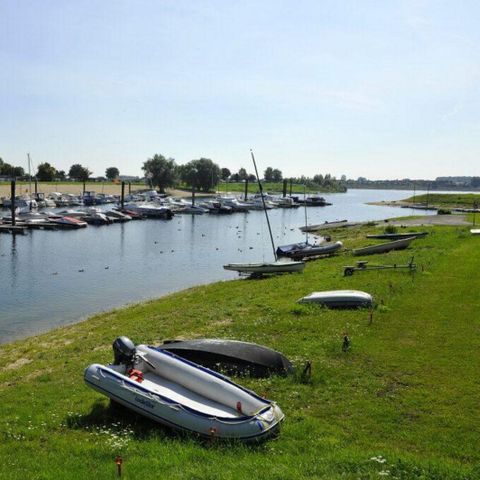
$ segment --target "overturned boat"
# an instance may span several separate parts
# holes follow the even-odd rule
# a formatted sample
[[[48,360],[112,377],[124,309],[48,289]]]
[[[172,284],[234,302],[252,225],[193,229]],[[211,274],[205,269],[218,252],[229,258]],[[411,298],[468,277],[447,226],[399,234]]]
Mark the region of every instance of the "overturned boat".
[[[409,245],[416,237],[409,237],[402,239],[369,246],[353,250],[352,254],[356,256],[363,255],[367,255],[371,254],[384,253],[388,252],[392,250],[399,250],[407,248]]]
[[[376,239],[399,240],[401,239],[414,237],[415,238],[422,238],[429,234],[426,232],[403,232],[401,233],[393,233],[375,234],[367,235],[366,238]]]
[[[271,262],[245,263],[232,263],[224,265],[223,268],[226,270],[236,271],[242,275],[258,276],[276,274],[301,272],[305,269],[305,263],[302,261],[296,261],[290,260],[286,261],[278,260]]]
[[[326,255],[330,255],[338,251],[343,247],[343,243],[340,241],[321,245],[311,244],[305,242],[297,243],[278,247],[276,252],[279,257],[283,256],[291,258],[295,260],[299,260],[310,257]]]
[[[230,375],[248,375],[256,378],[267,377],[273,374],[286,375],[294,372],[293,364],[281,353],[266,347],[253,343],[233,340],[219,339],[194,339],[192,340],[176,340],[166,341],[157,348],[168,351],[208,368]]]
[[[363,291],[351,290],[334,290],[332,291],[328,291],[314,292],[300,299],[298,303],[310,303],[323,305],[332,308],[350,308],[369,307],[373,305],[373,299],[371,295]]]
[[[255,440],[265,438],[277,432],[284,415],[279,407],[273,402],[263,398],[233,382],[225,376],[189,361],[165,350],[143,345],[136,346],[127,337],[118,337],[113,344],[115,360],[111,365],[92,364],[85,371],[84,378],[87,385],[117,402],[144,416],[175,429],[191,432],[207,437],[215,437],[224,439]]]

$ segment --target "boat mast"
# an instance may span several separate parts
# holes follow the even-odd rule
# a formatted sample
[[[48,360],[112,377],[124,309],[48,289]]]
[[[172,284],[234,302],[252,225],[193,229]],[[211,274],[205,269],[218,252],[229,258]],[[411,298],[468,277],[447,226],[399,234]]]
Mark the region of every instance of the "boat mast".
[[[255,170],[256,175],[262,200],[263,207],[265,214],[269,231],[275,261],[277,261],[277,256],[275,247],[271,228],[267,211],[264,197],[262,185],[259,177],[254,155],[252,148],[250,151]]]
[[[308,245],[308,234],[307,217],[307,213],[306,194],[306,186],[304,183],[304,205],[305,223],[306,242]]]
[[[31,154],[27,153],[28,162],[29,180],[29,194],[31,198],[32,192],[32,185],[31,168],[31,162],[30,155]]]

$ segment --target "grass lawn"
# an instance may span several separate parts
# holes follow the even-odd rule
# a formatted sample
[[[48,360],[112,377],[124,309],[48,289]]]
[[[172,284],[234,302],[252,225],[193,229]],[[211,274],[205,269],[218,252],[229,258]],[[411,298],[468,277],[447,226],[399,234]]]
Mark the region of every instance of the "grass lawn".
[[[472,208],[475,201],[480,207],[480,194],[462,193],[460,194],[456,193],[446,194],[430,193],[429,195],[425,194],[410,197],[404,200],[404,202],[419,203],[426,203],[437,206],[444,208]]]
[[[480,301],[479,296],[480,238],[469,235],[468,228],[434,227],[426,238],[416,240],[408,250],[369,257],[370,263],[407,263],[413,254],[419,268],[415,276],[403,271],[356,272],[352,277],[343,277],[343,267],[355,261],[348,253],[308,263],[304,273],[259,280],[240,280],[197,287],[150,302],[97,315],[84,322],[0,347],[0,393],[2,412],[0,419],[0,479],[115,479],[115,455],[123,456],[124,478],[211,479],[307,479],[314,478],[337,479],[480,479],[480,380]],[[302,382],[299,377],[260,379],[237,379],[240,383],[277,401],[287,416],[279,436],[256,446],[203,440],[178,434],[124,410],[111,409],[106,398],[83,385],[83,369],[92,362],[107,362],[112,358],[111,343],[117,335],[127,335],[136,343],[156,344],[167,338],[218,337],[252,341],[277,349],[291,358],[299,369],[310,359],[313,366],[311,382]],[[377,304],[371,325],[368,310],[337,311],[296,304],[297,299],[315,289],[361,289],[374,294]],[[350,231],[339,229],[335,238],[343,239],[347,248],[370,244],[364,235],[380,229],[363,227]],[[347,353],[341,350],[343,333],[347,331],[353,345]]]

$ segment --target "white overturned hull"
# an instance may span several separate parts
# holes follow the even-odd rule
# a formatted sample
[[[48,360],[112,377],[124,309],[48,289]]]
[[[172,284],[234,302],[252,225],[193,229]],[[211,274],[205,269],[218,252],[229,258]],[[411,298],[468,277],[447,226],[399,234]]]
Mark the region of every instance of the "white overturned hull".
[[[314,292],[300,299],[298,303],[309,303],[318,304],[333,308],[348,308],[369,307],[373,305],[373,299],[371,295],[365,292],[353,290],[336,290],[332,291]]]
[[[480,235],[480,229],[472,229],[471,228],[470,233],[473,235]]]
[[[254,274],[258,275],[269,274],[294,273],[303,271],[305,267],[305,263],[301,261],[274,261],[276,262],[253,263],[237,263],[227,264],[223,266],[224,269],[238,272],[242,274]]]
[[[124,366],[92,364],[86,369],[84,378],[87,385],[117,402],[151,419],[175,429],[187,431],[204,436],[228,439],[255,440],[270,436],[277,431],[284,416],[281,410],[274,402],[261,398],[254,393],[232,382],[226,377],[166,351],[141,345],[136,348],[138,356],[134,368],[142,372],[143,376],[141,383],[129,377]]]

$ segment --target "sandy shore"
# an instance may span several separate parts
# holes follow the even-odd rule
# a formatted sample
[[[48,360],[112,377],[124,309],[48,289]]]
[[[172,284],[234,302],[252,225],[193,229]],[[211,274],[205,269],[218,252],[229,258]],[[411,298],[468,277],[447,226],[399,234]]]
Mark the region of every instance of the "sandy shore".
[[[76,195],[81,195],[83,191],[83,185],[78,183],[38,183],[38,191],[47,195],[52,192],[68,193]],[[121,195],[121,185],[109,183],[87,183],[85,189],[88,191],[94,191],[97,193],[103,193],[111,195]],[[167,189],[167,193],[174,196],[181,197],[190,197],[192,192],[181,190],[171,189]],[[16,194],[19,195],[27,194],[31,191],[29,184],[17,184]],[[10,184],[0,184],[0,198],[6,197],[10,197]],[[145,185],[135,184],[131,184],[131,192],[148,189]],[[212,196],[209,194],[196,192],[196,196]],[[128,184],[125,188],[125,193],[128,194]],[[34,185],[32,182],[32,192],[34,192]]]

